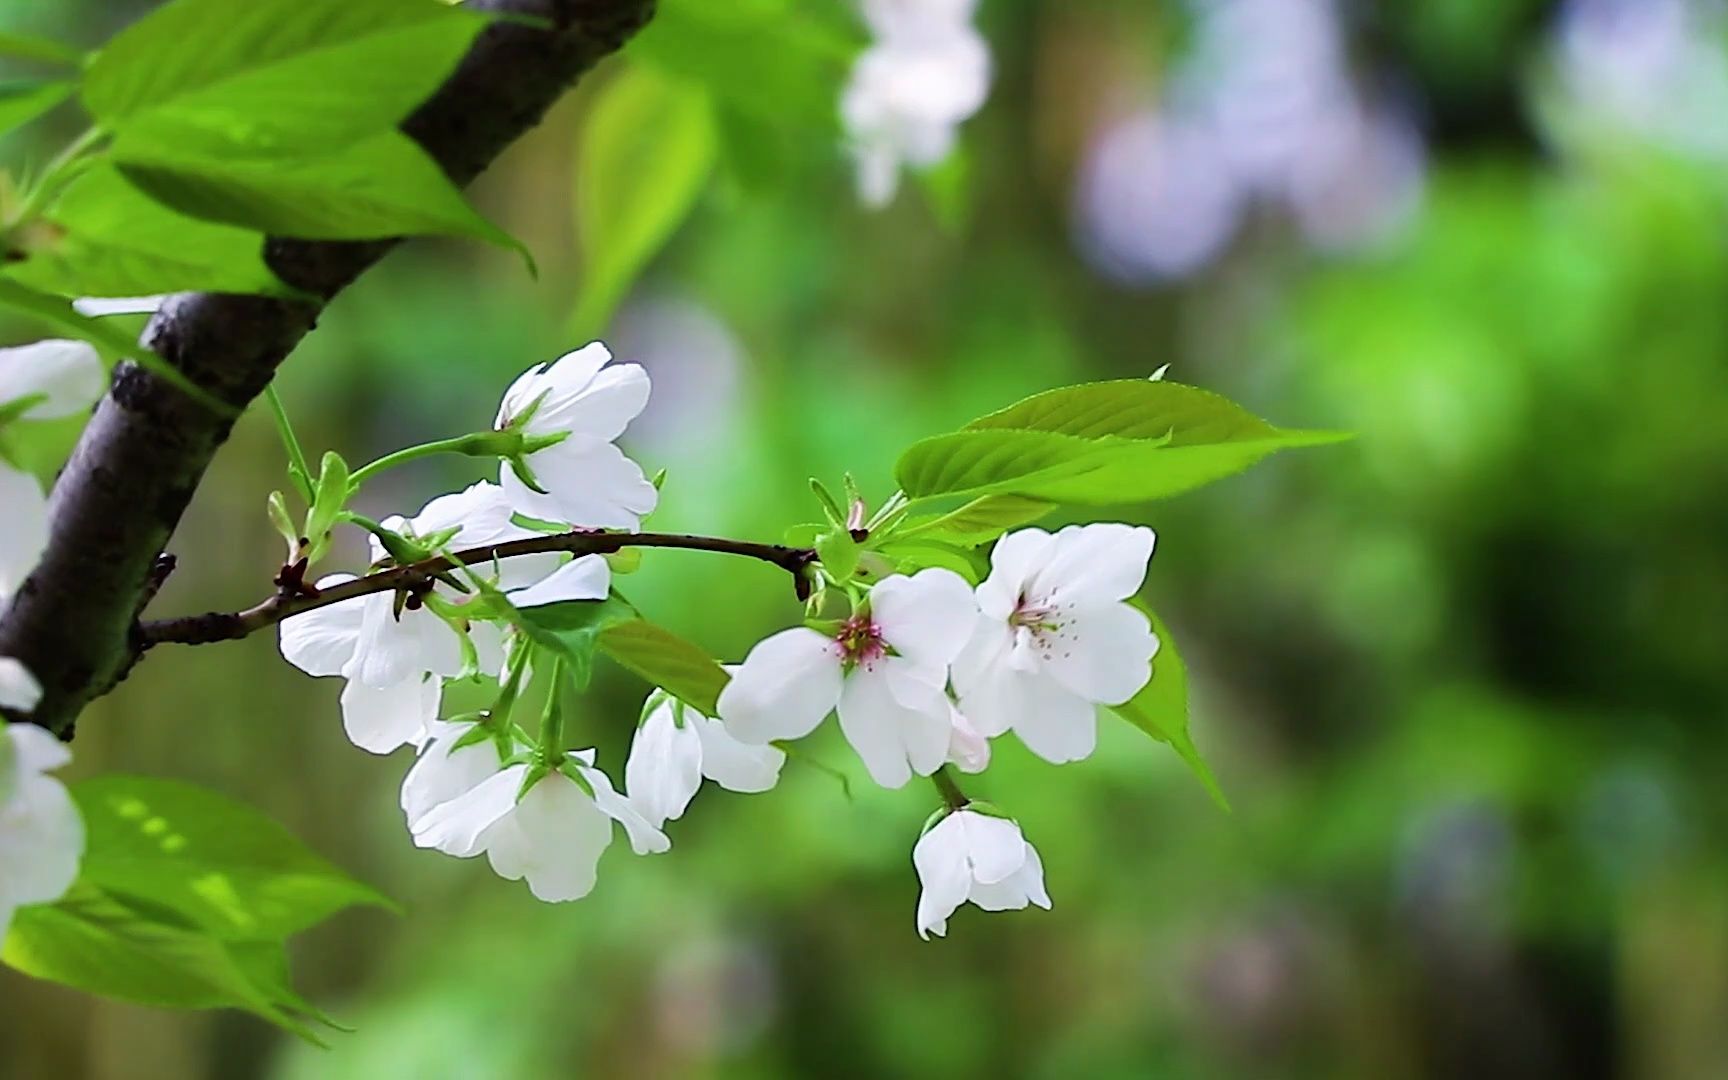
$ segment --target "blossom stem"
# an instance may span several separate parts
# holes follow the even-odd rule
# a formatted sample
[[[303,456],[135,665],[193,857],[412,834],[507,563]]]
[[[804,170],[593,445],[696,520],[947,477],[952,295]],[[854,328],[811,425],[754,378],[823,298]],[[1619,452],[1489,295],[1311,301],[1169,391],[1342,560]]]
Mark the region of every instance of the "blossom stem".
[[[931,777],[947,806],[952,810],[958,811],[969,805],[971,801],[959,787],[947,765],[942,765]]]
[[[473,456],[485,436],[469,434],[412,446],[390,453],[367,464],[352,473],[350,482],[356,488],[375,475],[414,460],[445,453]]]
[[[387,568],[307,595],[278,594],[244,611],[211,613],[145,622],[135,627],[134,642],[139,651],[163,643],[201,644],[242,638],[303,612],[376,593],[423,588],[438,576],[459,567],[529,555],[556,552],[580,555],[614,553],[627,548],[670,548],[731,554],[780,566],[800,582],[816,556],[812,549],[684,534],[577,531],[533,537],[459,551],[407,565]]]

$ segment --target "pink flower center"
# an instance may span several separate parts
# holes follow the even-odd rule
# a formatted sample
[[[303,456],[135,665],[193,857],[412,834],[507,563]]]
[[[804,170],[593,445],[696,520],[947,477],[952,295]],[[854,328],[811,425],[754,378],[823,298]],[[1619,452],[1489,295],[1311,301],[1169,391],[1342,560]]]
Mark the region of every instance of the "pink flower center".
[[[867,615],[861,614],[849,618],[840,628],[835,638],[844,663],[849,667],[861,664],[868,668],[887,653],[879,628]]]

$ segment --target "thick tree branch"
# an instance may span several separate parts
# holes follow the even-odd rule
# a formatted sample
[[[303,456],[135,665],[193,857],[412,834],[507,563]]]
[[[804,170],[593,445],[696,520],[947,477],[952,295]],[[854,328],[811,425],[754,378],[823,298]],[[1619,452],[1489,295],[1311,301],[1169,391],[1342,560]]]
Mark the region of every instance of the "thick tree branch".
[[[168,643],[199,644],[240,639],[306,611],[376,593],[400,590],[414,591],[430,587],[435,578],[459,566],[482,565],[509,558],[542,553],[609,554],[630,547],[676,548],[730,554],[768,562],[790,572],[801,597],[806,595],[804,571],[816,558],[814,550],[693,535],[575,531],[468,549],[415,564],[387,569],[308,594],[285,591],[242,612],[218,612],[145,622],[137,628],[140,649]]]
[[[31,719],[65,736],[82,707],[122,678],[135,656],[132,629],[157,561],[217,448],[228,438],[233,418],[216,415],[147,370],[123,363],[50,496],[50,549],[0,617],[0,655],[17,657],[36,674],[45,694]],[[472,8],[532,17],[539,26],[510,21],[489,26],[442,88],[402,125],[457,182],[466,185],[523,132],[590,66],[616,49],[651,16],[654,0],[469,0]],[[241,410],[264,389],[285,357],[315,324],[322,304],[235,295],[185,294],[172,298],[150,322],[142,341],[200,386]],[[271,239],[265,256],[284,281],[327,301],[384,255],[395,242],[335,243]]]

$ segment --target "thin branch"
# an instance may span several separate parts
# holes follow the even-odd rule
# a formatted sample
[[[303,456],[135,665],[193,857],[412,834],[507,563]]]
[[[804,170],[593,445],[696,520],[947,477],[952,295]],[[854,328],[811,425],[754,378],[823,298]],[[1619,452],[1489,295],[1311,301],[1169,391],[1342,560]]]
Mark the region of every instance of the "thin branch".
[[[140,650],[164,643],[199,644],[240,639],[301,613],[372,594],[401,590],[413,591],[426,588],[438,576],[460,565],[477,565],[526,555],[552,553],[608,554],[632,547],[670,548],[724,553],[758,560],[780,567],[792,575],[800,596],[804,595],[805,570],[816,558],[814,550],[694,535],[647,533],[605,533],[576,531],[473,548],[410,565],[387,569],[308,594],[285,591],[243,611],[209,613],[140,623],[135,639]]]

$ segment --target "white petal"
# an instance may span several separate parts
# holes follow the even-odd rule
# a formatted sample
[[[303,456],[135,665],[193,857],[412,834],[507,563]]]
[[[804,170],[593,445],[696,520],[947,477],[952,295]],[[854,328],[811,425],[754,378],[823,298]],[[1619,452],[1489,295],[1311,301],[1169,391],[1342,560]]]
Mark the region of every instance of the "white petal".
[[[954,817],[961,818],[966,840],[967,856],[973,878],[979,882],[990,884],[1002,881],[1018,871],[1024,861],[1025,840],[1019,826],[1008,819],[966,810],[955,812]]]
[[[998,671],[1009,666],[1009,653],[1014,643],[1015,631],[1007,622],[989,615],[981,614],[969,639],[952,665],[951,676],[956,694],[964,701],[970,695],[975,695],[986,682],[996,679]],[[966,718],[973,728],[986,737],[998,736],[1009,729],[1010,718],[999,710],[986,709],[978,712],[966,712]]]
[[[840,648],[834,640],[810,628],[800,627],[779,632],[756,644],[719,696],[717,710],[729,733],[745,743],[762,744],[777,740],[802,738],[815,729],[839,701],[842,683]]]
[[[0,732],[0,737],[9,741],[18,775],[27,778],[63,767],[72,761],[71,748],[40,726],[20,723],[8,725]]]
[[[636,530],[642,517],[655,508],[659,494],[637,465],[612,443],[581,436],[574,436],[528,456],[527,462],[545,493],[535,492],[521,481],[507,463],[501,467],[501,484],[517,512],[535,519],[588,527]]]
[[[1155,544],[1155,534],[1149,528],[1118,523],[1096,523],[1083,526],[1068,526],[1056,534],[1054,549],[1034,578],[1031,591],[1063,605],[1088,606],[1092,603],[1127,600],[1141,588]]]
[[[567,432],[609,441],[617,439],[646,406],[651,390],[650,380],[645,370],[637,363],[605,366],[580,390],[572,394],[553,392],[528,424],[527,430],[538,435]]]
[[[1144,613],[1124,603],[1110,603],[1064,613],[1059,630],[1055,631],[1043,666],[1045,671],[1073,693],[1092,702],[1117,706],[1135,695],[1150,680],[1150,664],[1159,644]]]
[[[103,394],[107,380],[105,369],[95,348],[84,341],[50,339],[23,346],[0,349],[0,406],[25,398],[40,395],[42,399],[24,411],[23,417],[38,420],[65,417],[88,409]]]
[[[459,530],[449,544],[456,549],[480,547],[533,536],[534,532],[517,525],[511,520],[513,509],[502,487],[482,480],[459,492],[434,498],[407,524],[407,531],[418,538],[451,529]]]
[[[485,832],[516,805],[516,797],[528,768],[527,764],[518,764],[497,772],[466,792],[435,806],[410,824],[414,841],[418,847],[433,848],[450,855],[465,858],[474,856],[484,849],[480,840]]]
[[[168,294],[150,296],[100,298],[96,297],[79,298],[72,301],[73,309],[83,315],[91,317],[137,314],[153,314],[159,309]]]
[[[27,713],[33,711],[39,702],[42,694],[40,685],[31,672],[18,660],[8,657],[0,657],[0,707]]]
[[[1023,862],[1013,874],[994,884],[974,881],[967,899],[983,910],[992,911],[1024,909],[1030,901],[1047,910],[1052,906],[1044,886],[1042,865],[1035,849],[1029,843],[1024,845]]]
[[[946,761],[967,773],[981,773],[988,767],[991,755],[989,739],[981,734],[959,710],[951,707],[951,729]]]
[[[436,807],[472,790],[500,769],[500,759],[495,745],[488,739],[456,749],[457,742],[471,731],[475,725],[437,722],[431,725],[432,740],[406,775],[401,792],[400,803],[411,832],[419,820]]]
[[[33,475],[14,469],[0,459],[0,506],[5,509],[0,515],[0,605],[17,590],[48,546],[47,500]]]
[[[874,671],[859,667],[846,678],[838,708],[842,732],[863,761],[873,780],[883,787],[898,788],[904,785],[914,772],[926,776],[941,765],[947,753],[949,727],[946,701],[935,701],[926,709],[910,708],[897,699],[893,686],[896,676],[891,669],[897,664],[916,673],[916,666],[902,658],[891,658],[876,663]]]
[[[429,672],[446,677],[458,676],[462,668],[462,650],[457,631],[428,608],[395,610],[395,594],[377,592],[361,599],[362,621],[355,653],[341,674],[377,688],[388,687]]]
[[[441,698],[441,679],[434,677],[414,678],[387,688],[374,688],[353,680],[348,681],[341,696],[344,727],[348,738],[359,748],[375,754],[387,754],[404,745],[419,746],[425,741],[429,724],[436,719]]]
[[[607,776],[573,753],[580,774],[592,787],[594,804],[604,813],[623,826],[635,853],[641,855],[666,852],[670,847],[670,840],[660,830],[645,819],[630,799],[616,792]]]
[[[482,842],[494,871],[507,880],[526,879],[532,895],[545,902],[566,902],[588,895],[596,881],[598,860],[611,841],[612,822],[578,786],[556,771],[542,778],[524,795],[513,811],[491,826]]]
[[[687,711],[686,718],[697,734],[701,745],[701,771],[704,776],[730,791],[755,794],[775,787],[787,755],[774,746],[746,744],[733,737],[721,722],[701,715],[693,708]]]
[[[921,937],[927,939],[931,933],[941,936],[945,934],[947,920],[966,898],[972,882],[966,855],[966,840],[963,822],[956,820],[958,814],[950,814],[924,834],[914,846],[912,857],[922,888],[917,908],[916,927]]]
[[[511,603],[522,609],[568,601],[596,600],[605,598],[610,590],[610,566],[601,555],[585,555],[567,563],[534,585],[507,594]]]
[[[284,658],[304,672],[316,676],[328,676],[340,674],[353,657],[359,638],[364,614],[364,600],[357,599],[320,607],[291,617],[278,624],[279,644]],[[353,575],[339,574],[320,579],[316,585],[321,589],[354,579]]]
[[[75,880],[84,849],[85,835],[82,819],[64,786],[53,778],[37,775],[24,778],[0,813],[0,906],[42,903],[60,898]]]
[[[497,623],[477,620],[469,623],[468,635],[475,648],[477,669],[480,673],[488,675],[501,675],[505,668],[505,641],[503,628]]]
[[[507,390],[497,420],[498,426],[504,427],[539,402],[542,409],[553,404],[554,399],[564,399],[580,393],[611,358],[609,350],[600,342],[592,342],[581,348],[566,354],[551,362],[534,366],[518,377]]]
[[[1055,764],[1085,759],[1096,747],[1096,706],[1075,695],[1051,678],[1002,666],[961,694],[959,707],[980,730],[988,731],[994,727],[1011,728],[1032,752]]]
[[[1055,544],[1054,538],[1043,529],[1027,528],[1007,534],[998,540],[991,553],[992,571],[977,590],[977,602],[985,614],[999,620],[1006,620],[1014,611],[1038,571],[1048,560]]]
[[[928,568],[912,576],[894,575],[881,580],[870,591],[871,620],[879,627],[883,639],[901,654],[927,666],[946,667],[965,644],[979,612],[970,586],[955,572],[940,568]]]
[[[657,705],[647,713],[634,736],[625,768],[625,783],[631,800],[651,825],[661,828],[667,820],[681,818],[702,781],[703,743],[693,726],[680,727],[674,720],[681,707],[672,697],[663,695]],[[686,716],[693,716],[694,710],[685,709]]]

